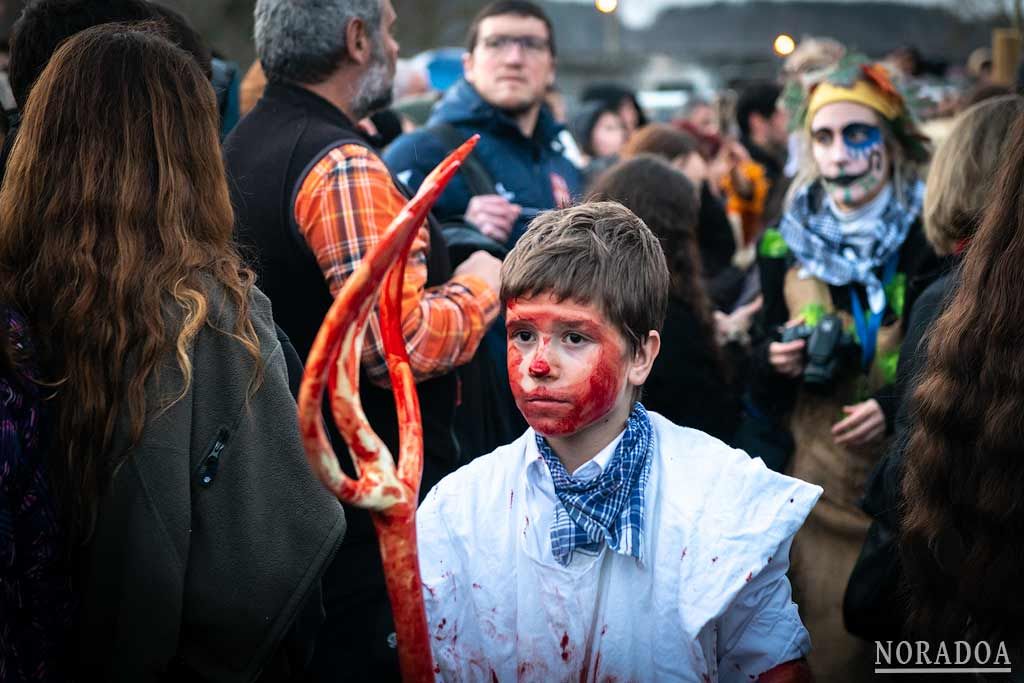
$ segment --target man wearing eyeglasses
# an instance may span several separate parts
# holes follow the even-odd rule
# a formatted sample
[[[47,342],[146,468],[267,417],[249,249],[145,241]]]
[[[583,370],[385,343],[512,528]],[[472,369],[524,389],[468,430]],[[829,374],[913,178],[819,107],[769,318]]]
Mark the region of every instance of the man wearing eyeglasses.
[[[398,138],[384,154],[384,160],[399,179],[415,190],[434,166],[456,145],[476,132],[482,136],[478,146],[435,205],[434,214],[441,222],[454,265],[480,247],[501,258],[511,248],[537,212],[567,206],[583,191],[580,171],[566,158],[559,134],[564,130],[544,104],[545,95],[555,78],[556,48],[550,19],[539,6],[526,0],[500,0],[483,7],[469,28],[463,62],[464,76],[446,92],[425,128]],[[509,390],[505,358],[504,324],[500,320],[487,333],[473,363],[460,370],[461,402],[456,412],[455,432],[464,458],[479,456],[518,437],[526,429]]]
[[[468,32],[467,51],[463,57],[464,77],[449,89],[436,108],[426,128],[398,138],[384,155],[385,163],[405,182],[415,189],[432,167],[444,157],[455,141],[479,132],[482,138],[474,153],[490,183],[482,182],[478,172],[470,179],[465,172],[458,174],[434,209],[441,221],[465,221],[486,236],[510,248],[537,212],[568,205],[581,190],[581,177],[577,168],[565,158],[558,136],[562,128],[543,105],[545,94],[555,77],[556,49],[550,20],[540,7],[526,0],[500,0],[487,5],[475,17]]]

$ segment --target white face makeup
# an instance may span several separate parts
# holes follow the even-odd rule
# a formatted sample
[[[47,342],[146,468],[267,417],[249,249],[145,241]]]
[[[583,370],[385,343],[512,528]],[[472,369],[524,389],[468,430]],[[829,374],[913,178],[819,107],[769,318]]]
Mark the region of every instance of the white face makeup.
[[[890,178],[891,159],[882,133],[880,116],[869,107],[851,102],[836,102],[823,106],[815,115],[811,124],[812,152],[826,190],[840,208],[854,209],[864,205],[878,195]]]

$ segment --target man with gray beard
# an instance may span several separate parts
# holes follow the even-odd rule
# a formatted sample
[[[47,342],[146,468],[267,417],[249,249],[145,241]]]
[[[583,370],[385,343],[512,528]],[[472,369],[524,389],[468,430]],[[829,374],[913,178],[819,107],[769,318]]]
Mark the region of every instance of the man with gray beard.
[[[390,0],[257,0],[255,11],[255,46],[269,83],[262,98],[225,141],[225,156],[240,242],[258,276],[258,285],[273,302],[275,317],[302,357],[307,356],[323,319],[338,292],[406,202],[406,196],[355,123],[390,102],[398,46],[392,36],[396,16]],[[422,412],[424,435],[424,494],[443,476],[461,464],[452,431],[457,389],[454,368],[471,360],[483,335],[498,313],[499,260],[480,251],[452,271],[440,230],[431,221],[424,224],[407,262],[402,303],[403,327]],[[375,534],[366,511],[345,506],[349,532],[322,583],[325,614],[313,656],[314,680],[379,681],[399,680],[394,633]],[[378,326],[371,322],[362,353],[360,398],[369,422],[393,453],[398,453],[398,425]],[[328,414],[325,420],[344,469],[353,476],[351,462]]]

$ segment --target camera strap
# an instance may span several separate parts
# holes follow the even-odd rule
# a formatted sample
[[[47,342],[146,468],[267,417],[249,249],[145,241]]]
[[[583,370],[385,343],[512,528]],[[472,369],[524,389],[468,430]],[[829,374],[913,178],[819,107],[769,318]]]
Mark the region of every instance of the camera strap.
[[[862,368],[866,373],[870,368],[876,352],[878,334],[880,330],[885,311],[888,306],[888,301],[878,313],[872,312],[868,316],[853,283],[849,287],[853,317],[856,331],[861,344],[862,356]],[[882,282],[883,286],[888,285],[896,273],[899,257],[899,252],[892,255],[885,266]]]

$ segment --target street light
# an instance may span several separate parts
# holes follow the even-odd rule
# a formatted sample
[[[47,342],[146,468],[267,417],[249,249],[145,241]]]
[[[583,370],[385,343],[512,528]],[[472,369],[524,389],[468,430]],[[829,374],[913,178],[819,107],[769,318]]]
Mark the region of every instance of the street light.
[[[618,6],[618,0],[595,0],[595,6],[598,11],[608,14],[615,12]]]
[[[780,34],[774,39],[773,47],[776,54],[784,57],[792,54],[796,47],[796,43],[792,37],[786,34]]]

